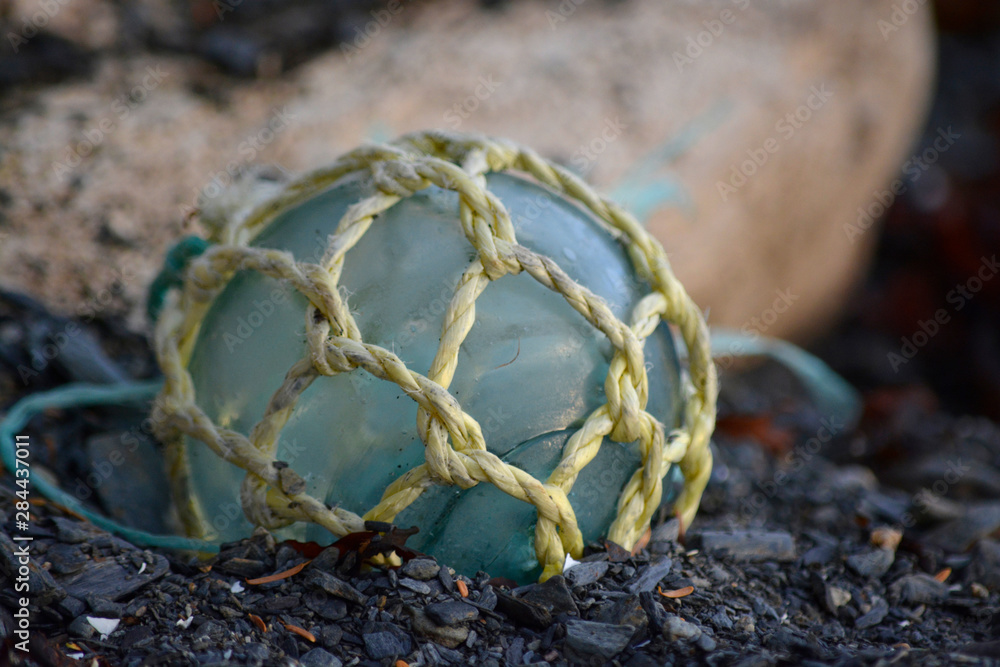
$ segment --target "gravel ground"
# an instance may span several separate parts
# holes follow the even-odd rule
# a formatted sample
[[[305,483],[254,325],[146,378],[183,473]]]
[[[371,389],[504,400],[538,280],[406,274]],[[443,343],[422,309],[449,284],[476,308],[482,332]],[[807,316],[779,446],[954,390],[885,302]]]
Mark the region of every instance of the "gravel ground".
[[[715,447],[716,465],[697,522],[680,538],[676,522],[663,512],[643,549],[631,555],[613,544],[589,545],[584,561],[543,585],[522,586],[482,573],[462,575],[405,547],[406,530],[378,523],[325,549],[296,543],[278,543],[265,531],[226,547],[209,562],[166,551],[138,548],[40,499],[33,506],[30,532],[16,531],[13,478],[5,474],[0,490],[0,624],[6,637],[5,658],[23,660],[13,649],[17,535],[32,535],[32,664],[115,665],[255,665],[590,664],[888,664],[896,662],[996,664],[1000,650],[1000,427],[985,418],[955,418],[939,410],[932,389],[887,388],[869,393],[861,423],[853,428],[817,413],[792,376],[779,367],[766,364],[726,374]],[[86,479],[99,465],[102,440],[138,426],[142,414],[96,409],[49,411],[25,429],[33,443],[33,474],[47,468],[61,480]],[[44,313],[7,296],[0,303],[0,326],[9,342],[18,328],[43,328]],[[131,369],[150,369],[139,340],[107,330]],[[89,500],[112,514],[127,490],[107,482]],[[33,379],[45,387],[78,370],[56,362]],[[118,366],[100,352],[101,332],[81,323],[93,336],[97,365]],[[372,557],[397,552],[402,566],[379,567]]]
[[[34,495],[29,532],[19,531],[13,475],[0,475],[0,665],[342,665],[703,664],[1000,665],[1000,312],[1000,281],[985,279],[959,309],[948,296],[981,270],[998,247],[1000,79],[991,65],[1000,49],[994,5],[971,1],[944,4],[940,96],[929,127],[952,123],[967,138],[911,182],[890,211],[872,275],[839,328],[815,349],[865,395],[860,423],[847,425],[819,411],[788,372],[769,364],[728,369],[724,374],[713,474],[695,525],[682,537],[668,512],[661,513],[643,548],[630,555],[611,543],[589,545],[583,561],[545,584],[520,587],[484,573],[461,573],[405,548],[406,528],[377,524],[326,549],[278,542],[264,532],[228,546],[211,562],[184,554],[135,546]],[[0,405],[75,380],[106,382],[122,377],[149,378],[156,373],[145,341],[107,309],[67,321],[21,295],[3,292],[0,296]],[[143,415],[124,409],[49,410],[28,425],[34,474],[49,472],[68,486],[101,472],[102,446],[138,429]],[[131,476],[101,476],[86,502],[122,521],[163,522],[162,475],[139,459]],[[15,650],[19,536],[33,536],[29,578],[32,608],[31,657]],[[924,340],[915,335],[943,307],[949,320]],[[59,355],[46,359],[44,345],[72,330]],[[373,556],[395,551],[400,566],[376,565]],[[923,340],[915,354],[895,363],[892,356]],[[71,56],[58,62],[69,71],[87,65]],[[145,440],[140,451],[155,453],[156,444]]]

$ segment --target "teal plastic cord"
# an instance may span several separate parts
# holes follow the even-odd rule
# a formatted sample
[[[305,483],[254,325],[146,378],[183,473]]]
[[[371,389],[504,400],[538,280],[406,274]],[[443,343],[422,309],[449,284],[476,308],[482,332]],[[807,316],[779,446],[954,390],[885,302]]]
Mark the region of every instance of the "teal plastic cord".
[[[190,261],[205,252],[211,244],[207,240],[192,235],[183,238],[171,247],[164,260],[163,267],[149,287],[147,305],[147,313],[151,322],[155,323],[162,307],[168,290],[173,287],[183,287],[183,273]]]
[[[711,339],[713,355],[717,360],[729,356],[736,358],[762,356],[773,358],[791,371],[804,386],[818,408],[825,416],[838,419],[849,427],[856,424],[861,415],[863,401],[858,391],[820,359],[791,343],[778,339],[743,334],[738,331],[721,328],[712,328]]]
[[[49,408],[71,408],[96,405],[142,404],[152,400],[162,387],[162,379],[141,382],[132,382],[109,385],[70,384],[45,392],[29,395],[14,405],[0,423],[0,456],[9,472],[16,469],[15,436],[34,416]],[[172,535],[161,535],[123,526],[111,519],[87,508],[80,500],[65,491],[41,474],[35,473],[30,476],[30,488],[39,491],[44,497],[85,517],[100,528],[117,535],[138,546],[216,553],[220,550],[218,546],[206,541]]]

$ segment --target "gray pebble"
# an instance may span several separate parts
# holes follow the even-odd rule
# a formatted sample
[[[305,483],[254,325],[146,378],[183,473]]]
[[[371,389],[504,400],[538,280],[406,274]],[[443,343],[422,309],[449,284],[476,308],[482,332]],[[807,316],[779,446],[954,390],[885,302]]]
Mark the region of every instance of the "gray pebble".
[[[300,657],[299,662],[304,667],[342,667],[342,661],[338,658],[322,648],[314,648]]]
[[[894,552],[884,549],[872,549],[860,554],[856,554],[848,557],[846,563],[848,568],[861,576],[875,578],[879,578],[886,574],[894,561]]]
[[[664,636],[670,641],[674,642],[681,641],[695,641],[702,635],[702,631],[698,626],[683,619],[676,615],[668,615],[662,631]]]
[[[938,581],[929,575],[925,574],[915,574],[902,577],[889,586],[889,597],[902,603],[921,604],[931,604],[939,602],[947,598],[949,594],[948,585]]]
[[[419,558],[408,561],[400,569],[401,574],[407,577],[421,581],[426,581],[432,579],[438,575],[441,568],[434,560],[423,558]]]
[[[610,660],[624,650],[634,633],[635,627],[628,625],[615,625],[574,619],[566,622],[566,637],[565,641],[566,657],[572,662],[590,663],[595,657],[605,660]]]

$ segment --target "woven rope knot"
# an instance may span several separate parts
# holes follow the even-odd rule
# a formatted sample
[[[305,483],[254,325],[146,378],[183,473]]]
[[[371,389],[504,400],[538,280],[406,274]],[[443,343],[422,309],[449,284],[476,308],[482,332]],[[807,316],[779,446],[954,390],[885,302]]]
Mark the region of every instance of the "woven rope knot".
[[[419,175],[414,164],[404,161],[385,161],[372,164],[372,176],[376,188],[385,194],[403,198],[410,196],[415,192],[425,187],[426,182],[424,178]]]
[[[715,419],[716,379],[703,316],[671,272],[664,249],[622,208],[600,197],[577,176],[510,142],[438,131],[410,134],[387,146],[366,146],[344,156],[335,164],[283,185],[281,191],[230,220],[213,220],[212,245],[185,270],[183,286],[168,293],[157,324],[156,351],[166,382],[156,403],[157,431],[168,446],[180,513],[192,532],[204,534],[211,530],[190,491],[183,434],[202,441],[219,456],[246,470],[239,496],[245,516],[255,525],[277,528],[299,521],[315,522],[338,536],[363,529],[365,519],[391,521],[436,483],[467,488],[485,482],[536,508],[535,550],[545,578],[560,572],[567,553],[579,558],[584,544],[568,495],[581,471],[595,458],[606,437],[622,442],[638,442],[642,463],[622,490],[609,538],[628,549],[638,540],[660,502],[663,478],[672,463],[679,463],[686,485],[675,506],[685,527],[693,518],[712,466],[708,442]],[[614,349],[604,387],[607,402],[592,412],[565,445],[559,464],[544,483],[489,452],[480,426],[449,391],[462,344],[475,322],[476,300],[490,282],[523,272],[559,295],[591,325],[608,337]],[[426,377],[409,368],[394,352],[365,342],[339,284],[345,256],[357,244],[378,215],[402,199],[432,185],[458,194],[457,221],[476,254],[458,282],[444,316],[438,350]],[[419,405],[416,427],[425,449],[425,463],[405,472],[386,489],[379,504],[362,517],[342,507],[330,506],[308,494],[303,478],[277,457],[281,430],[294,412],[297,401],[317,377],[360,371],[397,385]],[[186,366],[208,306],[236,272],[249,270],[289,283],[310,302],[305,313],[306,353],[289,371],[248,437],[216,425],[196,403],[193,380]],[[654,290],[634,307],[630,327],[618,319],[606,303],[567,275],[554,260],[518,244],[508,209],[487,187],[486,173],[516,169],[592,212],[610,234],[623,243],[636,271]],[[247,245],[254,235],[279,214],[311,198],[344,176],[368,173],[374,193],[347,208],[318,263],[301,262],[287,252]],[[665,437],[663,425],[647,412],[648,382],[642,343],[663,319],[675,324],[689,352],[691,378],[681,377],[685,422]]]

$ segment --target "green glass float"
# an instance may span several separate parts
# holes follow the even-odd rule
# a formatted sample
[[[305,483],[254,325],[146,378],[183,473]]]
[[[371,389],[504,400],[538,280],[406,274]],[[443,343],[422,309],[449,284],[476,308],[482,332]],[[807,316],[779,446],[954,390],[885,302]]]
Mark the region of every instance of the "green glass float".
[[[579,557],[583,543],[606,536],[630,549],[663,499],[663,479],[676,463],[686,482],[676,506],[687,523],[693,516],[711,465],[707,444],[714,422],[715,374],[700,313],[671,274],[663,250],[628,214],[600,198],[576,177],[511,143],[464,135],[418,132],[389,145],[360,148],[326,168],[287,183],[237,189],[201,219],[210,232],[206,251],[188,264],[182,284],[168,292],[157,324],[157,351],[167,381],[155,407],[180,513],[191,535],[219,541],[238,539],[260,524],[287,538],[328,543],[373,519],[420,528],[407,544],[469,574],[482,570],[522,582],[560,572],[567,553]],[[683,371],[666,321],[677,324],[691,367]]]

